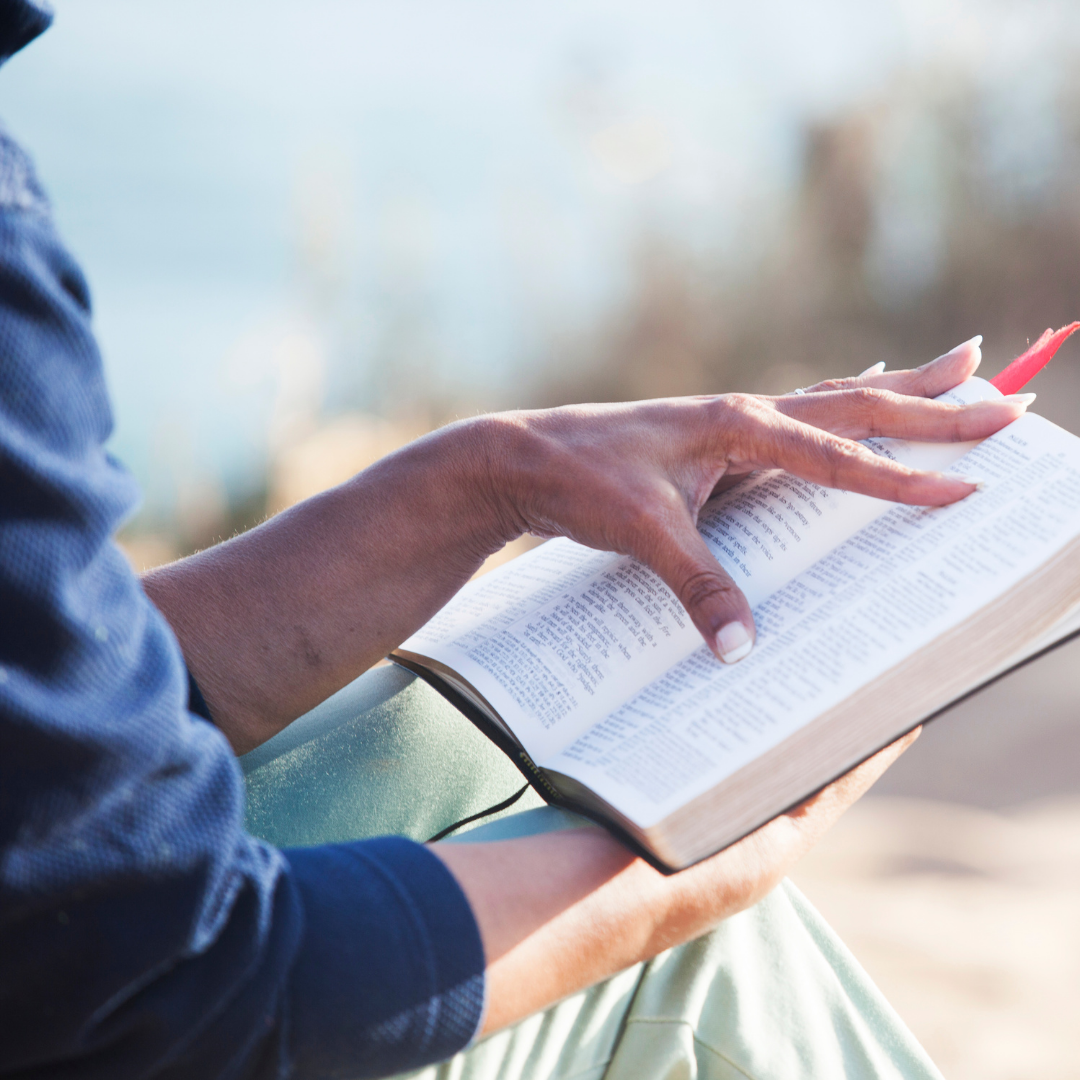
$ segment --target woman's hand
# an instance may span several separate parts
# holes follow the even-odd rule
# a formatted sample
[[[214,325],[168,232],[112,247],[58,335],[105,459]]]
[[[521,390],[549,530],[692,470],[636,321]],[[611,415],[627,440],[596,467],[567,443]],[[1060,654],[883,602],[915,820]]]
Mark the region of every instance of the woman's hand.
[[[805,394],[776,397],[733,395],[498,414],[452,424],[386,457],[348,482],[285,511],[246,534],[145,576],[143,584],[174,630],[217,723],[240,753],[257,745],[360,674],[430,619],[477,570],[484,558],[523,532],[568,536],[593,547],[633,555],[653,568],[677,595],[712,649],[729,663],[750,651],[754,629],[747,601],[708,550],[695,528],[698,511],[717,486],[759,468],[781,467],[811,481],[914,504],[942,505],[965,496],[973,487],[961,480],[909,470],[851,441],[878,434],[941,441],[986,437],[1024,412],[1024,401],[1007,399],[961,407],[926,400],[963,381],[979,363],[979,347],[972,341],[914,372],[871,372],[854,379],[821,384]]]
[[[973,340],[917,370],[885,373],[876,367],[856,378],[821,383],[802,394],[768,397],[737,394],[608,405],[583,405],[543,411],[503,414],[486,418],[493,498],[506,522],[506,539],[527,531],[542,536],[566,536],[592,547],[631,555],[655,570],[681,601],[711,649],[722,660],[733,662],[749,653],[755,632],[749,604],[732,579],[713,557],[696,528],[698,512],[718,487],[757,469],[780,468],[812,482],[910,504],[943,505],[965,497],[975,484],[941,474],[916,471],[877,455],[856,441],[877,435],[941,442],[985,438],[1023,413],[1027,399],[1010,398],[959,406],[929,400],[969,377],[980,361],[979,345]]]

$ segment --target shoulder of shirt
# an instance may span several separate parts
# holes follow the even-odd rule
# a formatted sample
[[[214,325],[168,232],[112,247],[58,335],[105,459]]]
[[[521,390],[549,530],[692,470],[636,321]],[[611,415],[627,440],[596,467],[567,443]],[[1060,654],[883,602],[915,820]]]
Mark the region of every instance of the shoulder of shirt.
[[[37,179],[29,157],[0,126],[0,210],[18,210],[47,215],[49,209],[47,197]],[[42,0],[0,0],[0,65],[47,29],[53,18],[51,7]]]
[[[4,62],[41,34],[51,25],[53,18],[52,7],[44,0],[0,0],[0,63]]]

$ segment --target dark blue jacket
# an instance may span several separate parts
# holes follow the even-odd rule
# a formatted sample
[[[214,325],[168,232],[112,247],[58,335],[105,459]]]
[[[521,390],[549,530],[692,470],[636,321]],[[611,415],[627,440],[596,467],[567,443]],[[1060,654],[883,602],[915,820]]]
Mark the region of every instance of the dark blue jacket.
[[[459,887],[438,859],[417,843],[395,838],[280,852],[243,832],[241,776],[228,743],[212,725],[188,712],[184,663],[169,627],[148,600],[111,537],[136,504],[135,484],[103,448],[112,424],[84,278],[55,235],[46,200],[26,156],[0,132],[0,1077],[181,1078],[380,1075],[449,1056],[473,1037],[482,1013],[484,959],[475,920]],[[0,0],[0,62],[46,28],[50,15],[31,0]]]

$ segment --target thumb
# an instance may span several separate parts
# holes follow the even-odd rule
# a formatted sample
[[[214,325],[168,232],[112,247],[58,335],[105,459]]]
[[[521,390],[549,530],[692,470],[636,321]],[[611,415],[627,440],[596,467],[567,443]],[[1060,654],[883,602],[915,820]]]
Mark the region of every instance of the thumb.
[[[673,591],[715,655],[724,663],[734,663],[746,657],[753,648],[756,632],[748,601],[731,577],[716,560],[687,514],[685,521],[669,526],[657,538],[647,562]]]

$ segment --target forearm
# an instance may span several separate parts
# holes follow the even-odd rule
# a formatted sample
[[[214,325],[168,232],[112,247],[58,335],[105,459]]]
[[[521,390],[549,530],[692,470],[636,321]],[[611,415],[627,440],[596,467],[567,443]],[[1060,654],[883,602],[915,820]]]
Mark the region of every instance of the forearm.
[[[755,902],[777,883],[783,872],[756,877],[752,883],[725,860],[706,863],[671,877],[664,877],[599,829],[582,829],[498,843],[437,845],[436,850],[462,884],[481,929],[487,959],[488,1003],[484,1033],[498,1030],[665,950],[701,935],[725,918]]]
[[[503,432],[494,434],[492,421],[480,420],[451,426],[397,452],[339,487],[301,503],[242,536],[146,575],[145,590],[171,624],[216,721],[239,753],[254,747],[357,676],[427,621],[469,578],[485,558],[521,530],[491,494]]]
[[[600,829],[582,829],[496,843],[436,845],[435,850],[460,881],[480,926],[487,963],[487,1000],[485,1034],[511,1024],[580,989],[592,985],[650,955],[648,944],[659,921],[655,896],[644,895],[656,874]]]

